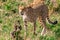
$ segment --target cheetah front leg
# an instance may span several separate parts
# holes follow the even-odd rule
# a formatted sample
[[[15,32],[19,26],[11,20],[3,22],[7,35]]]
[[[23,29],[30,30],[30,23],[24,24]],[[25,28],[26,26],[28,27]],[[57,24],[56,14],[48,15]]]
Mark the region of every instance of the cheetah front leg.
[[[34,32],[33,30],[34,35],[36,35],[35,30],[36,32],[36,22],[34,22]]]
[[[24,40],[26,40],[27,36],[27,21],[24,21],[24,32],[25,30],[24,35]]]

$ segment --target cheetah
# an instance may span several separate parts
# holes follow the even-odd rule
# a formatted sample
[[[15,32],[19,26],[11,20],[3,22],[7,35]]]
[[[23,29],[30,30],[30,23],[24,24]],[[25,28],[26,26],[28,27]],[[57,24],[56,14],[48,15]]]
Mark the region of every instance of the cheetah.
[[[35,8],[33,8],[30,6],[25,7],[21,6],[19,6],[19,14],[23,19],[24,24],[24,28],[25,32],[24,35],[26,35],[27,29],[27,22],[29,22],[33,23],[34,29],[33,33],[36,34],[35,32],[36,30],[36,20],[38,19],[40,23],[43,28],[41,34],[41,35],[45,35],[46,31],[49,30],[46,25],[46,20],[47,18],[48,22],[54,25],[57,24],[57,20],[53,22],[54,21],[50,21],[49,16],[49,10],[47,5],[43,4],[44,5],[41,5]]]

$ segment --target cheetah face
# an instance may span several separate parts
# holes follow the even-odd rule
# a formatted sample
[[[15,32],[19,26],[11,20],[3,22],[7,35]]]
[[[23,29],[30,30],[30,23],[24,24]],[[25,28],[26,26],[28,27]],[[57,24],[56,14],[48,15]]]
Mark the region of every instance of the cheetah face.
[[[24,22],[27,18],[26,11],[25,12],[24,7],[19,7],[19,14],[23,19]]]
[[[24,8],[25,7],[21,6],[19,8],[19,15],[23,15],[23,12],[22,12]]]
[[[25,7],[21,6],[23,7],[19,7],[19,13],[23,19],[23,21],[28,21],[29,20],[28,15],[28,13],[32,8],[28,6],[29,7]]]

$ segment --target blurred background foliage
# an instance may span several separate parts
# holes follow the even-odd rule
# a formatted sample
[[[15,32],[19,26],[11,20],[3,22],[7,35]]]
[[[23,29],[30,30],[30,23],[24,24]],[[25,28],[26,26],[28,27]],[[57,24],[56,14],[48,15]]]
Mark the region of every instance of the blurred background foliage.
[[[22,26],[23,29],[23,23],[22,19],[19,15],[18,10],[18,6],[21,5],[26,6],[26,3],[24,2],[21,1],[23,0],[0,0],[0,40],[13,40],[11,37],[10,33],[11,33],[13,29],[14,31],[14,24],[16,20],[20,20],[20,22]],[[31,31],[33,28],[31,24],[29,22],[27,35],[29,37],[31,37],[31,40],[60,40],[60,0],[56,0],[57,2],[58,7],[56,9],[55,7],[55,12],[56,12],[58,13],[53,13],[50,17],[50,18],[53,22],[53,20],[58,20],[58,24],[54,25],[49,24],[47,23],[48,28],[50,28],[51,29],[53,33],[52,34],[48,34],[50,33],[48,32],[47,36],[42,37],[44,36],[40,36],[40,34],[38,34],[38,35],[34,37],[34,36],[31,32]],[[50,0],[46,0],[45,3],[47,6],[48,4],[48,7],[52,8],[50,9],[54,8],[53,5],[52,1],[51,3]],[[42,28],[41,26],[40,28],[40,25],[37,21],[36,26],[37,24],[37,28],[36,32],[39,33],[41,32]],[[22,34],[24,34],[24,30],[21,30],[21,33],[22,39],[24,35]],[[29,0],[28,3],[31,3],[32,1],[33,0]],[[29,39],[29,38],[28,37],[28,39]]]

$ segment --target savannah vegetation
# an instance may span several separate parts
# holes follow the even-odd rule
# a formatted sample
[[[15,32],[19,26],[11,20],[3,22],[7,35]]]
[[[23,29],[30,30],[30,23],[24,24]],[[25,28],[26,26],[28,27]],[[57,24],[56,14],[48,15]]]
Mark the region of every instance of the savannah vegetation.
[[[22,27],[22,29],[20,31],[20,35],[18,32],[15,34],[18,35],[19,34],[20,36],[20,39],[19,40],[23,40],[24,32],[23,22],[22,19],[19,14],[18,10],[18,6],[21,5],[26,6],[26,3],[25,3],[20,0],[0,0],[0,40],[13,40],[11,36],[11,32],[14,30],[14,26],[17,20],[19,20]],[[58,20],[58,23],[55,25],[49,24],[48,22],[46,23],[48,28],[54,33],[50,33],[48,32],[49,33],[45,36],[40,36],[40,34],[42,30],[42,28],[38,21],[37,20],[36,26],[37,24],[37,30],[35,31],[39,34],[37,36],[33,35],[32,30],[33,30],[33,26],[29,23],[28,24],[27,36],[27,40],[60,40],[60,0],[57,0],[57,5],[59,5],[57,8],[56,7],[54,11],[56,11],[50,15],[50,19],[53,20],[51,21]],[[50,8],[51,10],[53,8],[53,4],[48,0],[46,0],[46,6],[47,4]],[[28,3],[31,3],[32,1],[33,0],[29,0]],[[17,40],[19,39],[15,39]]]

